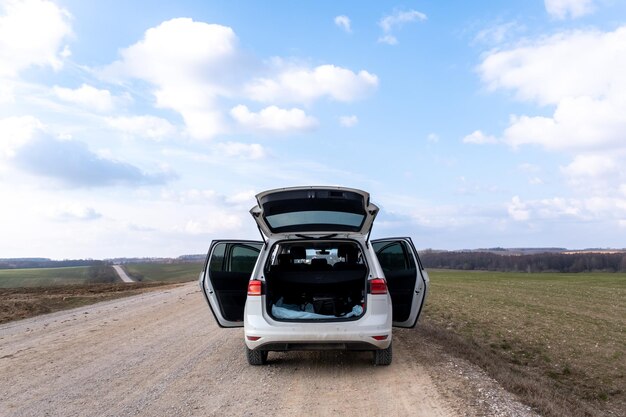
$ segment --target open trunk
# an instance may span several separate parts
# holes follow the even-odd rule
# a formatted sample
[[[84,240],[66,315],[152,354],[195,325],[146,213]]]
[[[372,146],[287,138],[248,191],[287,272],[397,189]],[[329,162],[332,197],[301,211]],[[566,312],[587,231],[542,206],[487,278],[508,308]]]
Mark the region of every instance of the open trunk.
[[[359,319],[365,309],[367,274],[367,268],[362,262],[358,246],[353,242],[304,242],[298,241],[297,244],[280,244],[275,250],[274,263],[265,267],[267,311],[274,320],[334,321]]]

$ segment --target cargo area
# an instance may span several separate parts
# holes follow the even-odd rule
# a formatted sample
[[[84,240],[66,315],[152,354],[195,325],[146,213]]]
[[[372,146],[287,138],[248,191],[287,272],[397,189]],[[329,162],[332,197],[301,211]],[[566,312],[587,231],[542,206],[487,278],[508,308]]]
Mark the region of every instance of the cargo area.
[[[363,261],[360,246],[354,241],[298,241],[287,243],[276,244],[269,263],[265,268],[267,311],[274,320],[328,320],[333,321],[358,319],[365,310],[367,275],[367,268]]]

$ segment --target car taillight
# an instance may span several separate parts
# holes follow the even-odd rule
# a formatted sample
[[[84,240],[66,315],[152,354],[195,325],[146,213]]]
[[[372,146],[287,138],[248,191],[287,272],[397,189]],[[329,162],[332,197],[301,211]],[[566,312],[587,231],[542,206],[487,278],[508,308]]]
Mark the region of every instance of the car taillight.
[[[379,294],[387,294],[387,285],[385,280],[380,278],[376,278],[369,281],[370,285],[370,294],[376,295]]]
[[[262,281],[258,280],[250,280],[248,286],[248,293],[247,291],[248,296],[258,296],[262,295]]]

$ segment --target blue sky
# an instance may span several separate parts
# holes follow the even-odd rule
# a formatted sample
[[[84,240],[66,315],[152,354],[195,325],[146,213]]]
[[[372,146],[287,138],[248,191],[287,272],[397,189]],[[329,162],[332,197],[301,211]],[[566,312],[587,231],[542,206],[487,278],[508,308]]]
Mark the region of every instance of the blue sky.
[[[372,236],[412,236],[418,248],[455,249],[489,247],[626,247],[626,55],[626,2],[615,0],[562,0],[454,2],[295,2],[169,1],[0,0],[0,257],[102,258],[122,256],[171,256],[205,252],[212,238],[259,238],[248,211],[255,203],[254,194],[267,189],[299,185],[339,185],[368,190],[381,209]]]

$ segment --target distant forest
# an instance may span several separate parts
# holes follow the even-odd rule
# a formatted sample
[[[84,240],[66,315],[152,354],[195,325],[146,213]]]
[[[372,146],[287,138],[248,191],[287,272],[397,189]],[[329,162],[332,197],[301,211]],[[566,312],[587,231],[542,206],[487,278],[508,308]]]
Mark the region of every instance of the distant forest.
[[[489,252],[447,252],[426,250],[420,252],[420,258],[425,268],[436,268],[466,270],[477,270],[511,272],[566,272],[570,273],[589,272],[626,272],[626,253],[591,253],[585,252],[575,253],[543,253],[523,255],[501,254]]]
[[[89,259],[67,260],[56,261],[45,258],[6,258],[4,259],[0,259],[0,269],[10,269],[33,268],[45,268],[68,267],[93,266],[103,262],[97,260]]]

